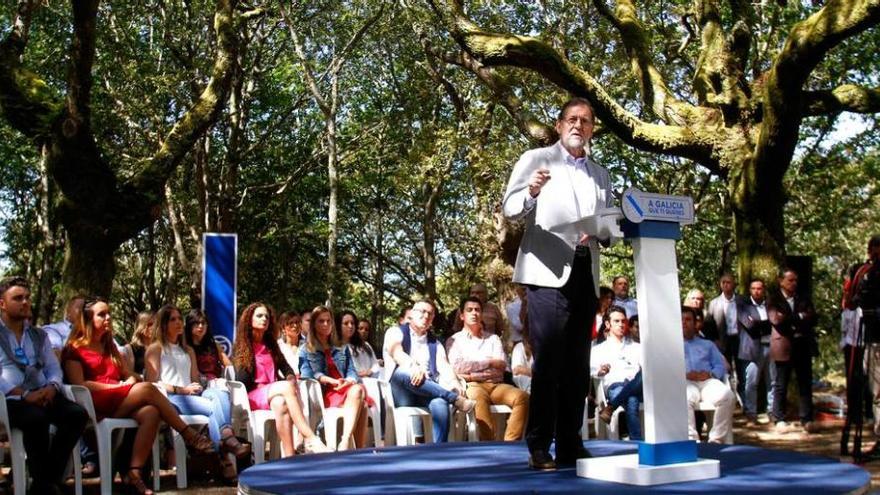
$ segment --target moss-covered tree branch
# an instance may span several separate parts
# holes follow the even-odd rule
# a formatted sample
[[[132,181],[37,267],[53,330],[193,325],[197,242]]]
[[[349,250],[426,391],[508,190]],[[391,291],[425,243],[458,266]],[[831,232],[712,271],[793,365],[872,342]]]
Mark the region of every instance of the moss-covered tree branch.
[[[650,40],[639,19],[635,3],[628,0],[618,0],[613,13],[603,0],[594,0],[594,4],[601,14],[617,29],[629,59],[632,72],[639,84],[643,105],[669,125],[685,125],[694,118],[694,107],[677,99],[668,88],[664,77],[656,66],[650,54]]]
[[[164,186],[167,179],[179,163],[209,127],[215,123],[228,98],[235,71],[240,70],[236,62],[239,41],[234,14],[237,0],[217,0],[214,18],[214,27],[217,38],[217,46],[210,79],[198,98],[173,127],[155,154],[147,160],[139,173],[131,179],[130,185],[137,190],[147,192],[154,204],[160,204],[164,193]]]
[[[843,41],[864,31],[880,22],[880,0],[833,0],[828,2],[818,11],[806,19],[794,25],[782,50],[771,67],[762,93],[763,115],[756,154],[756,162],[766,165],[767,180],[781,180],[797,144],[805,97],[803,87],[811,73],[828,52]]]
[[[809,91],[804,93],[803,105],[802,109],[804,116],[830,115],[842,112],[862,113],[864,114],[880,112],[880,88],[867,88],[862,86],[850,84],[845,84],[831,90],[821,91]]]
[[[63,108],[62,98],[46,82],[41,76],[27,69],[21,62],[27,43],[28,35],[33,15],[40,4],[39,0],[24,0],[19,2],[15,18],[9,32],[0,44],[0,114],[11,126],[24,135],[37,141],[44,141],[51,130],[52,125]]]
[[[536,38],[488,31],[483,30],[465,16],[461,2],[454,0],[429,0],[432,7],[460,46],[469,54],[487,66],[511,66],[529,69],[540,74],[564,90],[590,100],[597,116],[603,124],[624,141],[640,150],[669,154],[684,157],[712,166],[716,161],[711,152],[710,135],[698,136],[689,128],[672,125],[659,125],[643,122],[617,102],[593,76],[574,64],[548,44]]]

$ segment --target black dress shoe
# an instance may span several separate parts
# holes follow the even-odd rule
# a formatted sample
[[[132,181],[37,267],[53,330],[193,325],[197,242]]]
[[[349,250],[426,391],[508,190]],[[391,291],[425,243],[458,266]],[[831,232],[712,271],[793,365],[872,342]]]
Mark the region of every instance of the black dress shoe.
[[[572,466],[576,464],[577,460],[592,457],[588,450],[582,446],[575,446],[572,450],[567,450],[557,454],[556,459],[556,464],[560,466]]]
[[[555,470],[557,466],[552,456],[545,450],[536,450],[530,451],[529,464],[529,468],[537,470]]]

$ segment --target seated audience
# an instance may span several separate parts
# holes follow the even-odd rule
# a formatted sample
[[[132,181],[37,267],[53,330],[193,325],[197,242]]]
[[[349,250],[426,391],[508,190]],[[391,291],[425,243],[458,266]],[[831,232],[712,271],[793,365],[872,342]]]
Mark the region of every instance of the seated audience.
[[[630,338],[633,342],[640,343],[640,333],[639,318],[637,314],[629,318],[628,327],[628,334]]]
[[[450,404],[466,412],[474,408],[475,402],[465,397],[461,391],[461,387],[447,359],[445,350],[434,335],[429,331],[435,309],[432,302],[424,300],[414,304],[410,314],[410,321],[397,327],[391,327],[386,331],[383,349],[386,365],[386,376],[390,377],[390,383],[396,406],[413,406],[426,407],[430,410],[433,424],[433,442],[447,442],[450,422]]]
[[[280,336],[277,340],[278,345],[285,359],[298,378],[300,374],[299,367],[299,355],[301,344],[303,338],[300,314],[295,312],[284,312],[279,319],[279,326],[281,330]]]
[[[523,298],[518,317],[522,323],[521,330],[522,340],[515,345],[512,352],[510,366],[512,373],[513,381],[520,389],[530,393],[532,368],[534,363],[534,359],[529,338],[529,332],[527,316],[527,300]]]
[[[463,324],[463,329],[452,336],[447,342],[447,350],[450,362],[457,375],[467,383],[466,396],[476,402],[475,411],[480,441],[490,441],[495,439],[495,423],[490,410],[490,405],[506,405],[512,409],[504,435],[504,441],[516,441],[522,438],[528,416],[528,408],[529,394],[503,382],[503,376],[507,365],[503,345],[498,335],[484,333],[482,322],[482,303],[479,298],[472,296],[463,300],[459,307],[459,316]]]
[[[223,378],[224,367],[229,367],[233,364],[212,334],[206,314],[200,309],[193,309],[186,316],[184,331],[184,341],[190,345],[195,355],[195,361],[201,381],[209,383],[213,380]]]
[[[606,327],[605,322],[605,317],[608,309],[611,305],[614,298],[614,293],[612,289],[606,286],[601,286],[600,291],[599,298],[596,309],[596,313],[591,333],[591,340],[600,342],[604,340]]]
[[[681,312],[685,351],[689,432],[689,439],[698,440],[699,436],[696,428],[695,409],[701,401],[711,403],[715,408],[713,425],[709,433],[709,443],[723,443],[732,426],[732,418],[736,401],[733,392],[723,381],[726,371],[724,358],[713,342],[697,337],[695,322],[695,309],[683,306]]]
[[[305,450],[311,452],[326,452],[330,451],[311,429],[303,414],[303,410],[296,390],[294,373],[281,353],[274,338],[275,314],[268,305],[257,302],[250,305],[243,311],[237,326],[233,355],[233,361],[236,371],[236,380],[243,383],[247,390],[251,408],[257,410],[271,410],[275,417],[276,428],[282,444],[283,454],[290,456],[294,455],[293,427],[295,426],[305,440]]]
[[[76,295],[67,301],[64,319],[42,327],[46,333],[50,344],[57,357],[59,357],[62,350],[73,327],[73,322],[77,321],[81,312],[85,296],[81,295]]]
[[[365,343],[369,345],[371,350],[374,349],[371,342],[372,336],[372,327],[371,323],[367,320],[359,320],[357,330],[361,340]],[[381,374],[381,367],[384,367],[384,360],[378,355],[376,355],[377,361],[380,367],[380,376]]]
[[[213,442],[185,424],[170,401],[152,384],[138,381],[140,377],[126,366],[113,340],[113,331],[109,305],[106,300],[99,298],[90,298],[85,301],[80,321],[76,323],[63,352],[63,365],[67,381],[72,384],[85,386],[91,393],[97,419],[107,417],[135,419],[139,425],[134,440],[130,462],[124,481],[135,492],[141,494],[153,494],[143,482],[141,471],[149,456],[161,420],[182,434],[187,445],[203,453],[214,452]]]
[[[363,377],[378,377],[382,369],[373,349],[369,342],[363,339],[360,333],[360,323],[357,317],[353,312],[346,310],[341,313],[337,318],[337,330],[340,334],[341,342],[348,347],[353,359],[358,376]]]
[[[205,388],[201,382],[195,352],[183,342],[184,322],[180,312],[176,307],[165,305],[156,313],[156,340],[148,348],[145,355],[145,380],[156,383],[166,391],[169,399],[180,414],[207,416],[209,436],[219,451],[223,477],[228,481],[233,481],[237,476],[235,457],[242,458],[250,453],[249,446],[238,442],[231,425],[231,405],[228,391],[220,388]]]
[[[305,378],[315,378],[322,386],[324,403],[325,407],[341,407],[343,411],[343,428],[340,441],[337,447],[337,451],[348,450],[353,439],[356,448],[364,447],[366,442],[366,427],[367,413],[365,400],[366,396],[364,387],[358,383],[358,375],[349,348],[342,343],[336,331],[331,311],[323,306],[318,306],[312,312],[312,330],[305,346],[300,351],[301,375]],[[353,333],[353,323],[350,328]]]
[[[144,359],[146,349],[152,343],[153,339],[154,312],[150,311],[142,311],[137,316],[135,329],[130,343],[125,345],[125,350],[124,355],[127,361],[129,368],[139,375],[143,375],[145,366]]]
[[[609,423],[615,410],[619,407],[624,407],[628,432],[631,440],[642,440],[640,413],[640,406],[643,401],[643,394],[641,374],[641,352],[640,345],[627,336],[627,321],[625,309],[618,306],[611,306],[608,311],[608,322],[609,332],[606,340],[591,349],[591,374],[600,379],[607,401],[599,415],[604,422]]]
[[[29,285],[24,278],[11,277],[0,282],[0,391],[6,396],[6,406],[11,427],[19,429],[22,433],[28,471],[33,480],[29,493],[48,494],[61,494],[66,466],[72,450],[84,430],[88,415],[82,407],[66,399],[61,392],[63,374],[47,333],[29,323],[32,316]],[[50,425],[54,425],[56,429],[50,444]],[[18,486],[16,492],[25,493]]]

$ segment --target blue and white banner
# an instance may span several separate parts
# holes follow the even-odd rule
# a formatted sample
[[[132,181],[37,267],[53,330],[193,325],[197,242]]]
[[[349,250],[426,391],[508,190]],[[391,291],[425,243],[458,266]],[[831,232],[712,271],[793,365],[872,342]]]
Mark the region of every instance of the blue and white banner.
[[[208,318],[211,330],[216,340],[227,354],[231,355],[235,332],[237,308],[237,234],[219,233],[205,233],[203,237],[202,296],[202,308]]]

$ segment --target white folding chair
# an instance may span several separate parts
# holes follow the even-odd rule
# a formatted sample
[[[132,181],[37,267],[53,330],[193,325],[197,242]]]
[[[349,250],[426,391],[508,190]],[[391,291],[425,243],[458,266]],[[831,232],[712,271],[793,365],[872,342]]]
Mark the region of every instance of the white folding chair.
[[[700,402],[695,409],[695,411],[704,412],[706,419],[706,426],[710,431],[714,423],[715,409],[714,404],[707,402]],[[733,444],[734,442],[733,428],[730,428],[724,440],[724,444]],[[724,384],[730,387],[730,383],[729,374],[725,374],[724,381],[723,379]],[[735,390],[733,394],[736,394]]]
[[[105,418],[99,421],[97,420],[91,394],[86,387],[78,385],[70,385],[68,389],[74,401],[84,408],[89,416],[89,425],[94,429],[97,441],[99,460],[101,495],[111,495],[113,482],[112,458],[114,448],[117,447],[122,438],[118,434],[114,440],[113,433],[117,430],[132,428],[137,429],[139,425],[136,420],[127,418]],[[152,446],[153,476],[153,490],[158,492],[160,483],[158,435]],[[80,470],[75,468],[79,462],[79,444],[74,450],[75,472]]]
[[[27,491],[28,479],[26,468],[26,455],[23,443],[23,433],[20,429],[11,429],[6,404],[6,398],[4,396],[0,398],[0,425],[7,434],[9,442],[9,446],[15,495],[26,495]],[[2,461],[2,454],[0,454],[0,461]]]
[[[269,410],[251,410],[246,388],[243,383],[228,379],[227,384],[230,393],[233,409],[233,416],[241,418],[243,415],[247,433],[247,437],[252,446],[255,465],[265,461],[265,451],[266,443],[269,442],[270,448],[270,457],[277,457],[279,452],[283,455],[292,455],[293,453],[285,453],[276,440],[278,436],[276,431],[274,414]]]
[[[620,406],[613,411],[610,422],[606,425],[606,423],[600,419],[599,414],[602,409],[607,403],[607,399],[605,395],[603,379],[594,379],[595,383],[596,399],[596,405],[594,413],[594,426],[597,439],[601,439],[606,438],[610,440],[617,440],[621,437],[619,428],[620,422],[620,416],[625,413],[624,407]],[[639,408],[640,412],[640,420],[644,426],[644,404],[642,403]],[[582,429],[582,439],[588,440],[588,429]],[[585,407],[585,418],[588,412]]]
[[[301,398],[305,403],[307,397],[310,405],[309,409],[316,409],[320,411],[323,424],[325,442],[329,448],[336,450],[338,443],[337,436],[338,426],[338,422],[343,419],[343,407],[326,407],[324,404],[322,387],[318,381],[313,379],[300,379],[300,384]],[[380,430],[377,426],[380,422],[380,416],[378,408],[378,403],[367,409],[370,421],[374,423],[373,434],[374,445],[377,446],[381,444]]]
[[[424,407],[415,407],[411,406],[395,407],[394,399],[389,382],[380,380],[377,382],[385,404],[386,415],[385,444],[389,445],[396,440],[396,445],[415,445],[415,434],[413,430],[413,419],[422,420],[424,428],[425,443],[430,443],[432,439],[432,430],[431,415],[428,409]]]
[[[180,433],[172,429],[172,436],[175,459],[176,483],[178,489],[185,489],[188,485],[186,464],[187,456],[187,450],[185,441]],[[188,426],[204,426],[208,424],[209,418],[203,415],[187,415],[181,414],[180,417]],[[157,385],[157,388],[167,397],[167,391],[162,387]]]

